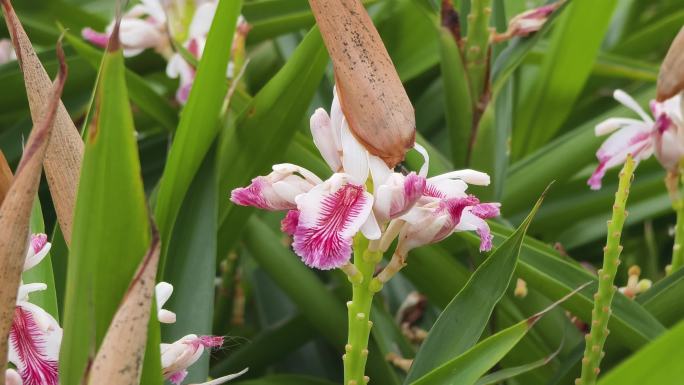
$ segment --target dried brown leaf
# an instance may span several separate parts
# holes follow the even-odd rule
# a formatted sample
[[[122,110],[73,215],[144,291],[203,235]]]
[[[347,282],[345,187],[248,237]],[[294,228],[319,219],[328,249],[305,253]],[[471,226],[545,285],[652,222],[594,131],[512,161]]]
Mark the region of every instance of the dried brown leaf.
[[[84,148],[83,142],[79,133],[62,102],[60,100],[54,125],[55,125],[45,157],[44,164],[46,176],[62,233],[68,245],[70,245],[74,210]],[[31,43],[15,13],[9,0],[2,0],[2,5],[5,15],[5,20],[13,42],[17,58],[23,72],[33,123],[37,123],[43,115],[44,108],[50,104],[52,82],[33,48]]]
[[[153,226],[153,235],[149,250],[140,265],[113,319],[92,365],[89,376],[88,384],[96,385],[111,383],[111,379],[116,378],[117,385],[139,385],[147,340],[148,325],[154,292],[160,249],[160,242],[158,233]]]
[[[11,184],[13,177],[12,172],[2,151],[0,149],[0,206],[4,199]]]
[[[333,63],[338,93],[343,111],[353,134],[371,153],[380,157],[392,167],[404,159],[406,151],[414,146],[415,138],[415,115],[414,110],[388,53],[372,21],[359,0],[309,0],[312,10]]]
[[[5,366],[7,362],[8,336],[14,313],[17,292],[24,263],[29,236],[29,225],[32,206],[38,189],[42,170],[42,165],[45,155],[67,73],[66,64],[60,42],[57,47],[57,52],[60,64],[60,70],[55,84],[50,86],[50,96],[44,110],[44,114],[33,127],[20,162],[17,168],[15,177],[0,208],[0,384],[5,384]]]
[[[663,101],[676,95],[684,90],[684,28],[683,26],[673,41],[661,66],[657,83],[657,101]]]

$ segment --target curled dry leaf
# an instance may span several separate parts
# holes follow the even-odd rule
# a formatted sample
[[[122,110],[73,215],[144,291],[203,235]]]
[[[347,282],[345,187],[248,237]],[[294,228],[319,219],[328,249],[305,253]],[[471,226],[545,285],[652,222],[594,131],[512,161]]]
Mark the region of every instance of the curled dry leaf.
[[[60,99],[54,124],[54,128],[44,160],[46,176],[60,226],[66,242],[70,246],[74,209],[84,149],[83,142],[78,131]],[[41,63],[9,0],[2,0],[2,4],[8,29],[11,36],[18,61],[23,72],[32,119],[35,125],[43,115],[44,108],[50,104],[52,81]]]
[[[657,101],[663,101],[672,97],[684,90],[684,28],[683,26],[673,41],[661,66],[657,83]]]
[[[359,0],[309,0],[312,10],[326,46],[333,62],[338,93],[343,111],[352,132],[371,154],[379,156],[391,167],[403,160],[407,150],[413,147],[415,140],[415,115],[414,110],[388,53],[372,21]]]
[[[11,184],[13,178],[11,170],[4,155],[0,149],[0,206],[4,199]]]
[[[44,159],[60,98],[66,77],[67,69],[63,51],[60,42],[57,47],[60,69],[55,83],[51,88],[49,101],[43,110],[44,114],[33,127],[20,162],[17,168],[15,177],[0,208],[0,384],[4,384],[5,366],[7,362],[7,346],[8,336],[14,313],[17,293],[29,239],[29,225],[32,206],[38,189]]]
[[[110,383],[111,379],[116,378],[116,383],[122,385],[139,385],[147,340],[148,326],[155,287],[155,280],[159,260],[160,240],[156,227],[152,226],[152,240],[148,251],[138,268],[124,297],[112,321],[91,367],[88,383],[93,385]]]

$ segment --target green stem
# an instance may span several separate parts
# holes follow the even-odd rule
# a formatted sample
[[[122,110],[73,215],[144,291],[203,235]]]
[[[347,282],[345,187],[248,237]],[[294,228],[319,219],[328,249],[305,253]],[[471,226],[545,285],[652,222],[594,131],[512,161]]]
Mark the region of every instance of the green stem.
[[[604,354],[603,349],[608,333],[608,323],[611,313],[611,303],[617,289],[613,284],[620,261],[619,257],[622,250],[620,243],[621,234],[627,213],[625,209],[634,170],[634,161],[629,155],[620,174],[618,190],[615,195],[612,218],[608,223],[608,232],[606,246],[604,250],[604,259],[602,269],[598,271],[598,290],[594,297],[594,305],[590,333],[586,335],[586,345],[582,365],[581,378],[575,381],[577,385],[594,385],[600,370],[600,363]]]
[[[670,274],[673,273],[684,265],[684,200],[679,199],[673,203],[673,207],[676,213],[677,217],[676,221],[675,234],[671,266]]]
[[[380,261],[382,253],[368,251],[368,240],[360,234],[354,240],[354,264],[364,279],[352,283],[352,300],[347,303],[348,309],[348,340],[343,358],[344,364],[344,385],[364,385],[369,381],[365,374],[365,369],[368,353],[368,342],[372,325],[370,314],[374,292],[369,289],[369,285],[373,276],[376,264]]]
[[[491,0],[473,0],[471,4],[471,10],[468,16],[468,28],[464,54],[471,88],[472,101],[476,107],[487,87],[487,75],[490,32],[489,27],[491,12]]]

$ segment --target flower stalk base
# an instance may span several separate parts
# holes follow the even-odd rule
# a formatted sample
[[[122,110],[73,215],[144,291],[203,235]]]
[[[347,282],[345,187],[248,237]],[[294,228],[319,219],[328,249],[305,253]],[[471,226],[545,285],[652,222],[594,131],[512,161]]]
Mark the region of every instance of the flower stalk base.
[[[604,259],[602,269],[598,271],[598,290],[594,297],[594,303],[590,333],[585,336],[586,343],[582,366],[581,377],[574,382],[578,385],[594,385],[600,371],[600,362],[604,355],[603,348],[609,332],[608,323],[611,313],[611,304],[615,293],[617,289],[614,285],[614,281],[620,261],[619,257],[622,250],[620,243],[621,234],[627,213],[625,209],[635,165],[632,157],[628,156],[624,166],[620,173],[618,190],[615,195],[612,217],[608,224],[608,232],[606,246],[604,250]]]
[[[368,343],[372,325],[370,314],[374,292],[369,288],[374,273],[375,267],[382,257],[382,253],[368,250],[368,240],[361,235],[357,235],[354,240],[354,261],[353,265],[357,271],[355,277],[360,274],[362,278],[351,280],[352,286],[352,300],[347,302],[348,312],[348,339],[343,357],[344,365],[344,385],[365,385],[370,379],[364,374],[368,355]]]

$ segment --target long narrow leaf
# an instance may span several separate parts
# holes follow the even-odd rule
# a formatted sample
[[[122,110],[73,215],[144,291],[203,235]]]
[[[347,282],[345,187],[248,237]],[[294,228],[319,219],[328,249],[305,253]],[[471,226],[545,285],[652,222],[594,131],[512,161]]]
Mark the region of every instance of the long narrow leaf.
[[[159,227],[162,244],[162,250],[160,264],[160,275],[164,273],[165,261],[170,239],[177,216],[191,183],[219,129],[219,118],[227,91],[225,76],[230,56],[233,37],[242,2],[241,0],[219,1],[206,44],[188,100],[182,114],[160,183],[155,210],[155,217]]]
[[[87,376],[88,364],[94,357],[125,294],[135,272],[149,245],[148,215],[142,182],[132,116],[126,86],[123,56],[116,29],[101,66],[91,120],[86,139],[86,148],[75,213],[74,235],[68,268],[64,323],[64,336],[60,353],[60,384],[78,384]],[[161,380],[161,370],[157,361],[158,375]]]
[[[434,368],[441,365],[472,347],[480,337],[494,308],[505,292],[514,273],[518,260],[518,256],[526,231],[541,203],[541,197],[526,219],[520,226],[476,271],[465,286],[453,299],[441,314],[418,353],[404,383],[408,384],[425,375]]]

